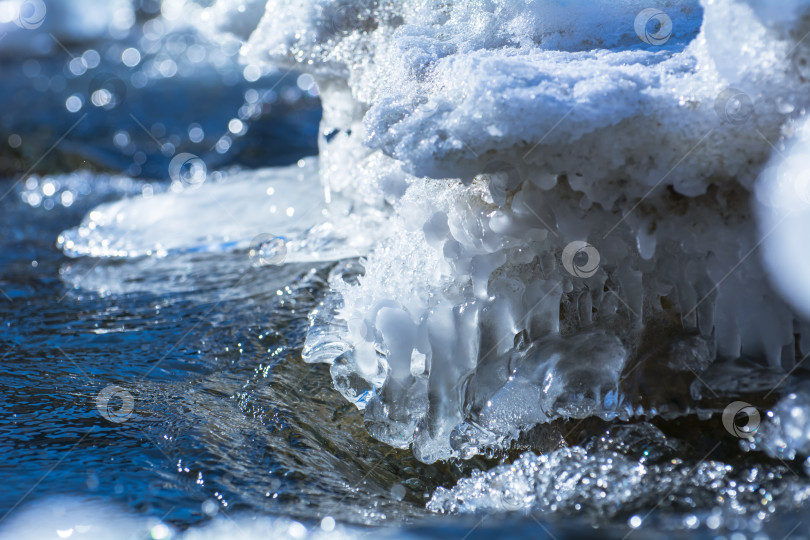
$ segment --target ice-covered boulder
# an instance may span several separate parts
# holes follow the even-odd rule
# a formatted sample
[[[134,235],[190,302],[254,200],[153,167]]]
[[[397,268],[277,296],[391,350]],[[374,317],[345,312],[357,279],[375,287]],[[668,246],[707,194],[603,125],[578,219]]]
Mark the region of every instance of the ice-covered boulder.
[[[579,2],[495,0],[481,2],[286,0],[250,2],[219,0],[206,11],[219,28],[243,40],[242,59],[251,65],[271,64],[310,73],[319,85],[325,111],[321,129],[321,182],[359,205],[391,209],[385,237],[365,259],[365,275],[358,280],[335,280],[331,299],[314,315],[304,359],[330,363],[337,388],[364,411],[372,435],[399,448],[411,446],[422,461],[471,456],[488,447],[499,448],[531,425],[561,418],[614,418],[687,412],[690,395],[676,405],[659,395],[657,379],[695,377],[719,359],[732,363],[744,357],[776,372],[789,370],[810,348],[808,324],[796,314],[810,310],[800,245],[808,200],[778,190],[805,159],[793,153],[764,178],[761,198],[771,198],[758,229],[750,199],[759,176],[796,130],[808,101],[810,1],[668,0],[653,8],[640,1]],[[783,223],[778,216],[787,207],[799,209]],[[769,285],[774,275],[781,296]],[[766,265],[758,252],[764,240]]]

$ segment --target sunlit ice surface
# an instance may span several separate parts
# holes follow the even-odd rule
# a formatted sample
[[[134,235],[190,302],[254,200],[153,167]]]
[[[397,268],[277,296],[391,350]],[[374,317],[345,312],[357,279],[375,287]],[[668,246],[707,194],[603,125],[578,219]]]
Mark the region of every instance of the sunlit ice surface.
[[[3,114],[0,123],[0,347],[2,373],[0,536],[11,538],[486,538],[653,537],[802,538],[810,485],[810,394],[804,362],[810,352],[810,301],[804,233],[810,201],[806,179],[809,2],[740,0],[641,2],[498,1],[489,3],[244,0],[86,1],[0,0],[0,65]]]

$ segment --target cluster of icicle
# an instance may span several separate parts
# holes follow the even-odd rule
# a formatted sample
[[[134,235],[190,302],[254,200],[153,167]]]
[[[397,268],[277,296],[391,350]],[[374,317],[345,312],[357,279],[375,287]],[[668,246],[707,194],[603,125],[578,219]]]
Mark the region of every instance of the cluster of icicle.
[[[810,350],[810,325],[801,317],[810,310],[810,275],[803,226],[810,223],[810,174],[803,116],[810,97],[810,2],[794,0],[664,0],[652,9],[647,2],[522,0],[454,1],[218,0],[198,17],[203,28],[241,38],[244,63],[307,72],[317,81],[323,103],[319,172],[324,189],[352,200],[356,208],[371,207],[388,211],[383,237],[364,257],[365,275],[355,280],[334,279],[331,295],[313,315],[304,360],[329,363],[337,390],[363,410],[370,434],[398,448],[410,447],[422,462],[469,456],[507,444],[526,428],[562,418],[626,418],[653,413],[680,413],[656,402],[655,389],[671,378],[693,378],[717,363],[747,359],[775,372],[787,371]]]

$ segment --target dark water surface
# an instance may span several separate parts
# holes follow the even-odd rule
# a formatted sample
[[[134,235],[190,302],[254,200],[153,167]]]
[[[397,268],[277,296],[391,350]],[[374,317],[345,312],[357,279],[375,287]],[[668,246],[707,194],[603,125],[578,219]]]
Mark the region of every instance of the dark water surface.
[[[150,262],[127,275],[122,263],[68,260],[53,247],[59,231],[78,222],[93,197],[67,208],[31,208],[14,193],[0,203],[0,311],[2,352],[0,414],[0,475],[6,488],[0,491],[0,516],[10,513],[18,504],[50,494],[85,495],[122,503],[136,512],[162,518],[175,525],[188,525],[218,513],[251,510],[311,518],[328,515],[369,523],[420,513],[423,506],[394,486],[413,477],[408,491],[423,492],[416,469],[427,469],[408,457],[368,438],[358,413],[332,389],[327,367],[306,365],[299,359],[309,312],[319,299],[332,265],[253,268],[247,255],[196,255]],[[123,281],[132,293],[101,295],[71,288],[60,277],[60,272],[88,279]],[[99,394],[113,384],[123,390],[107,390],[111,398],[106,407],[98,404]],[[128,416],[125,401],[131,398],[134,409]]]
[[[0,527],[31,504],[58,495],[112,503],[135,515],[160,519],[180,529],[217,517],[240,514],[293,516],[313,523],[326,516],[357,524],[399,523],[423,514],[425,497],[440,481],[453,485],[449,468],[429,467],[368,437],[357,410],[333,390],[327,366],[307,366],[300,358],[309,312],[323,296],[329,272],[342,270],[335,264],[253,267],[247,253],[197,254],[122,262],[67,258],[54,246],[59,233],[78,224],[87,212],[102,202],[168,189],[170,158],[184,151],[200,157],[211,171],[236,166],[247,168],[288,164],[317,152],[318,99],[296,84],[296,73],[271,73],[248,82],[236,61],[210,63],[220,51],[190,31],[160,34],[160,24],[149,26],[155,14],[143,12],[127,37],[83,42],[61,40],[46,27],[31,31],[30,47],[0,49],[0,104],[0,265]],[[120,55],[126,47],[141,48],[142,61],[135,67],[123,66]],[[170,58],[178,71],[170,76],[149,73]],[[98,89],[109,91],[110,104],[98,106],[93,100]],[[192,46],[206,51],[206,62],[189,62]],[[229,129],[237,117],[248,135]]]

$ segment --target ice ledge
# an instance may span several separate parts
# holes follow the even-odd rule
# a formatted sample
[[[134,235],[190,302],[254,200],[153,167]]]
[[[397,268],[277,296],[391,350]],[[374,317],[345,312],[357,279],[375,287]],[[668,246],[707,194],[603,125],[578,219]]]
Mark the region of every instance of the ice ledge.
[[[424,462],[469,455],[503,444],[529,424],[561,418],[690,414],[700,399],[691,382],[717,359],[752,358],[774,372],[791,368],[808,350],[807,323],[772,291],[757,253],[762,237],[753,220],[748,198],[765,162],[792,131],[807,105],[809,1],[755,2],[736,0],[667,3],[651,16],[641,2],[531,2],[443,3],[351,2],[316,0],[302,5],[272,0],[242,50],[245,62],[281,64],[312,72],[321,86],[325,112],[321,132],[322,182],[360,205],[394,206],[382,240],[364,261],[365,275],[351,283],[335,278],[331,303],[312,322],[307,360],[330,362],[337,389],[363,409],[372,435],[397,447],[411,446]],[[656,383],[663,377],[680,382],[671,390]],[[676,409],[669,406],[674,394],[684,399]],[[648,22],[639,33],[636,23],[642,14]]]

